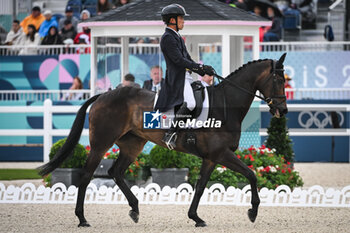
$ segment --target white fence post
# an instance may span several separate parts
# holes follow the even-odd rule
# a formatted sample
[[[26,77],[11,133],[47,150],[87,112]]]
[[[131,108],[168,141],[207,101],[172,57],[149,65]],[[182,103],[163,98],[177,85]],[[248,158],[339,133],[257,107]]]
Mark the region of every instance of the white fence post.
[[[49,156],[50,150],[52,146],[52,102],[50,99],[46,99],[44,102],[44,113],[43,122],[44,133],[43,156],[43,161],[46,162],[44,163],[49,162]]]

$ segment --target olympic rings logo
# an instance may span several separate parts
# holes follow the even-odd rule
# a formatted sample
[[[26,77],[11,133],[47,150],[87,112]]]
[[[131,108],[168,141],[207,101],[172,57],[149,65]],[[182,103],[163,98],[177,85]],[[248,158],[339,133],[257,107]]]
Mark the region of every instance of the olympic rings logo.
[[[331,117],[327,112],[323,111],[318,111],[313,113],[309,111],[302,111],[301,113],[300,111],[298,118],[298,122],[300,126],[307,129],[311,127],[314,124],[317,128],[321,129],[325,128],[328,124],[332,125]],[[344,122],[344,116],[341,112],[337,111],[335,112],[340,116],[340,120],[339,125],[341,126]]]

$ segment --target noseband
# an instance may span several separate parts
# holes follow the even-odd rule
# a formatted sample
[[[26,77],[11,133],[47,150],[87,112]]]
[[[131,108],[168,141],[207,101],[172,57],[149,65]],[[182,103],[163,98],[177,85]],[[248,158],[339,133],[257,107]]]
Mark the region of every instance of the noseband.
[[[227,82],[230,84],[243,91],[266,102],[270,109],[274,109],[285,102],[286,100],[286,96],[284,95],[276,95],[275,92],[277,83],[277,79],[278,77],[275,72],[282,72],[285,70],[283,69],[277,69],[276,66],[276,61],[271,59],[271,63],[272,69],[269,76],[264,82],[262,86],[265,86],[268,81],[273,77],[273,81],[272,94],[270,97],[260,96],[246,89],[227,79],[220,76],[215,72],[214,75],[216,77],[220,80]],[[282,101],[278,102],[274,100],[277,99],[282,99]],[[283,82],[285,81],[283,77]]]

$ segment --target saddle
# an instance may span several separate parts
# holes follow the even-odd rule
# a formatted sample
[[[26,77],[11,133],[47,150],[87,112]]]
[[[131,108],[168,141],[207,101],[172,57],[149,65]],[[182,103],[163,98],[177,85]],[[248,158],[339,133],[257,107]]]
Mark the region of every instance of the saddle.
[[[191,114],[192,118],[196,118],[201,114],[203,106],[203,102],[205,97],[205,86],[200,82],[202,81],[194,81],[196,82],[192,82],[191,85],[193,91],[196,104],[196,107],[192,110]]]

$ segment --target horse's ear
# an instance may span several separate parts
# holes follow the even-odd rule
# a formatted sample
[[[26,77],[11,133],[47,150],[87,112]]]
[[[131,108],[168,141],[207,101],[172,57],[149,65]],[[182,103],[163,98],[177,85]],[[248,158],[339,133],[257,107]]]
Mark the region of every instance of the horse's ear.
[[[277,62],[276,67],[282,67],[286,56],[287,54],[288,53],[284,53]]]

